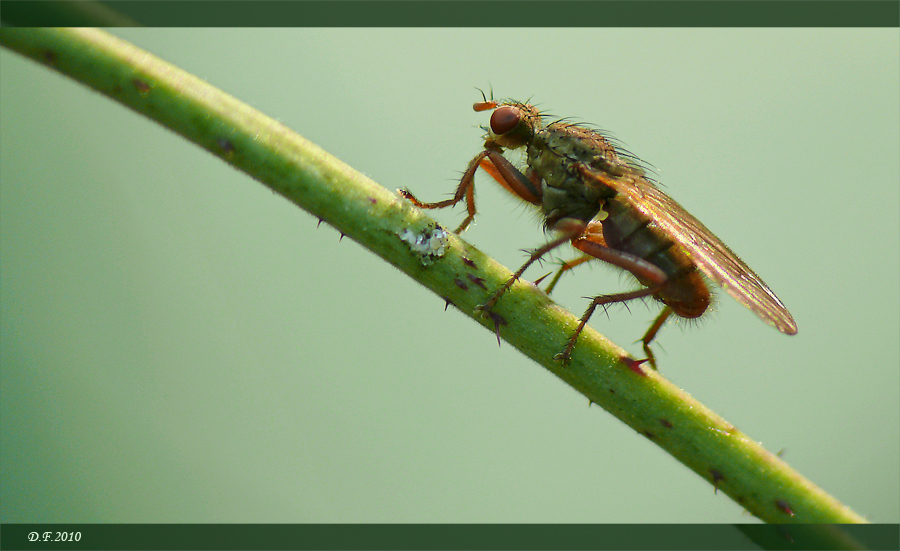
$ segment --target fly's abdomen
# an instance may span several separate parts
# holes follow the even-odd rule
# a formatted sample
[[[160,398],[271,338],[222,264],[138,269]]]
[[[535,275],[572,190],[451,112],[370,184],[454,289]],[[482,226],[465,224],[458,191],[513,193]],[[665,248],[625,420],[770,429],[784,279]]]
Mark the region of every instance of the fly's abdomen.
[[[664,236],[651,221],[621,201],[613,199],[606,204],[607,217],[601,221],[604,239],[608,247],[643,259],[657,267],[665,274],[666,280],[661,289],[654,297],[673,309],[678,316],[686,318],[695,318],[701,316],[707,309],[710,303],[710,291],[696,265],[678,244]],[[642,281],[638,278],[643,285],[652,286],[652,282]]]

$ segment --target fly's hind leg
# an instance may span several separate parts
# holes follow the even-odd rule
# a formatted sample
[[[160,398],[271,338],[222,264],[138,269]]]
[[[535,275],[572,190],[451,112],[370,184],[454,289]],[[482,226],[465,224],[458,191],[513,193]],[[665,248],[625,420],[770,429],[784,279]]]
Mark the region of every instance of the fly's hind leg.
[[[574,333],[568,340],[565,350],[555,357],[565,365],[570,360],[572,351],[581,332],[598,306],[628,301],[654,295],[661,291],[669,279],[658,266],[636,256],[606,246],[601,240],[590,234],[586,234],[583,238],[573,240],[573,245],[580,250],[590,256],[629,271],[640,281],[645,284],[645,288],[628,292],[597,296],[592,299],[591,303],[583,315]],[[649,350],[649,343],[669,314],[664,312],[666,316],[660,316],[645,336],[645,350]],[[650,358],[653,363],[652,352]]]
[[[655,370],[657,369],[654,355],[650,346],[651,343],[655,338],[660,329],[668,319],[674,312],[672,308],[668,306],[666,306],[648,329],[647,331],[641,340],[645,354],[647,355],[649,365]]]
[[[646,288],[628,292],[597,296],[593,298],[589,306],[581,318],[579,324],[574,332],[568,340],[566,347],[563,352],[557,355],[555,359],[560,360],[564,365],[568,363],[575,345],[580,334],[597,307],[602,305],[604,306],[619,302],[624,302],[652,295],[659,291],[659,287],[646,287]],[[653,361],[651,353],[651,362]]]

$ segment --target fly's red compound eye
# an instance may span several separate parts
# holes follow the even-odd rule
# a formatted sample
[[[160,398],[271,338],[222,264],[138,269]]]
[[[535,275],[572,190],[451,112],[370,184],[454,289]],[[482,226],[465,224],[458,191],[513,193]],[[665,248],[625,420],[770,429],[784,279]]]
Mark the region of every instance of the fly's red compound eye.
[[[506,105],[495,110],[490,119],[490,126],[495,135],[503,135],[512,130],[519,124],[522,119],[521,111],[515,107]]]

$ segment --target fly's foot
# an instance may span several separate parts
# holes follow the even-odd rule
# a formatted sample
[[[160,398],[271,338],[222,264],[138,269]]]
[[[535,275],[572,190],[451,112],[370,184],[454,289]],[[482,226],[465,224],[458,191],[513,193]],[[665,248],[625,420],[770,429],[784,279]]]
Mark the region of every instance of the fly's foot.
[[[492,310],[498,301],[502,292],[497,292],[492,295],[490,299],[484,303],[475,307],[476,312],[483,316],[489,316],[492,314]]]
[[[648,358],[644,361],[648,363],[648,364],[654,371],[658,371],[657,367],[654,353],[650,347],[650,342],[643,342],[643,349]]]
[[[566,347],[562,352],[555,355],[554,360],[560,361],[563,366],[567,366],[570,362],[571,358],[571,354],[574,348],[583,326],[580,326],[572,336],[568,339]]]
[[[482,305],[476,306],[475,311],[481,313],[481,315],[486,316],[490,315],[493,308],[502,296],[513,284],[518,279],[519,275],[514,275],[500,288]]]
[[[474,308],[475,312],[481,316],[489,318],[493,321],[495,332],[499,346],[501,344],[500,327],[502,325],[507,325],[507,320],[500,315],[492,311],[493,306],[495,305],[501,293],[496,293],[485,303]]]

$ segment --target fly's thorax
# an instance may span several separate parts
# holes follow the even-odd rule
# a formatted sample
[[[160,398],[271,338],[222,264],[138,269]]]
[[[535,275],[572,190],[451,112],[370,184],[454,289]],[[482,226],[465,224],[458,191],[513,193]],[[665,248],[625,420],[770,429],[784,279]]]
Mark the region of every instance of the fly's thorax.
[[[655,297],[672,308],[679,317],[690,318],[697,318],[705,312],[710,303],[710,291],[696,265],[682,247],[668,237],[655,224],[624,201],[617,199],[608,201],[604,208],[608,215],[601,222],[604,239],[608,247],[640,258],[659,268],[665,275],[667,280],[663,288]],[[645,285],[651,285],[649,281],[640,281]]]
[[[613,197],[616,193],[607,187],[587,183],[583,175],[577,168],[578,164],[593,165],[598,156],[604,156],[608,153],[615,154],[607,142],[595,133],[583,128],[556,123],[537,131],[527,149],[527,162],[532,173],[540,178],[543,192],[542,205],[547,227],[551,227],[562,218],[574,218],[588,222],[596,216],[605,201]]]
[[[594,219],[601,210],[604,198],[596,194],[596,189],[585,188],[581,189],[575,186],[565,188],[561,187],[551,187],[546,181],[542,183],[543,196],[541,206],[545,219],[545,224],[548,229],[553,229],[558,221],[565,219],[576,219],[587,223]],[[580,192],[588,192],[587,196]]]

